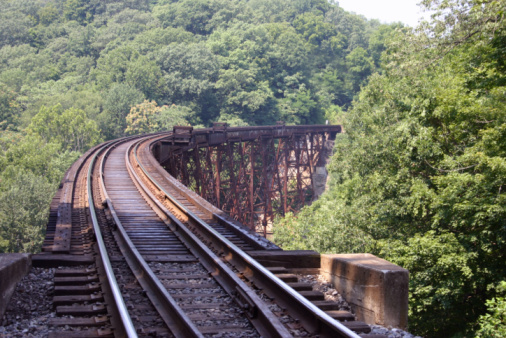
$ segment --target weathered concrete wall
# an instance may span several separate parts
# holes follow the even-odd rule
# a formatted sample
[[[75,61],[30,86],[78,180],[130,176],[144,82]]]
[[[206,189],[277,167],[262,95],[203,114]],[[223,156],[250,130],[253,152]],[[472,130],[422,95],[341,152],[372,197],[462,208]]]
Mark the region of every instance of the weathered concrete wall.
[[[0,254],[0,326],[4,314],[10,299],[15,289],[17,284],[29,271],[31,267],[31,254]]]
[[[345,254],[327,255],[321,254],[321,274],[327,278],[348,302],[356,313],[358,319],[369,324],[375,324],[403,329],[407,328],[408,306],[408,291],[409,271],[403,268],[370,254]]]
[[[330,162],[332,157],[335,140],[327,140],[324,144],[321,152],[319,160],[316,166],[313,170],[313,196],[312,201],[316,201],[328,188],[328,180],[329,176],[326,167]]]

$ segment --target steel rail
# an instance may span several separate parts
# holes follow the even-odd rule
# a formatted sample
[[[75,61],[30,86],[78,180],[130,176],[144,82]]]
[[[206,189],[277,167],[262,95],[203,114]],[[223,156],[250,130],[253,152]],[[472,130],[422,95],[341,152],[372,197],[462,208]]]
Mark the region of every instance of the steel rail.
[[[88,201],[91,216],[96,240],[98,245],[101,260],[102,260],[106,274],[109,287],[114,299],[114,304],[109,305],[114,306],[121,319],[117,324],[121,326],[114,328],[120,332],[118,332],[118,336],[125,336],[131,338],[138,337],[124,301],[115,276],[107,252],[105,244],[103,240],[94,205],[93,197],[92,184],[91,184],[93,168],[99,153],[108,147],[110,148],[112,144],[108,143],[95,152],[95,153],[89,165],[87,179]]]
[[[108,156],[112,147],[105,152],[100,165],[100,183],[104,196],[106,204],[114,220],[117,227],[114,235],[129,267],[134,273],[136,277],[162,318],[176,337],[203,337],[196,327],[184,313],[153,272],[147,263],[142,257],[129,237],[120,220],[105,187],[104,174],[105,160]]]
[[[148,188],[143,188],[147,196],[156,204],[151,207],[158,209],[157,213],[176,234],[184,239],[184,242],[197,253],[203,264],[211,271],[213,276],[216,280],[235,300],[242,308],[252,323],[262,336],[286,338],[293,336],[272,312],[261,298],[249,287],[211,250],[193,233],[164,207]],[[126,157],[127,164],[141,186],[145,186]],[[138,165],[141,166],[136,155],[137,146],[143,141],[138,141],[134,148],[134,157]],[[130,152],[130,148],[126,155]]]
[[[137,158],[137,152],[135,152],[136,161],[146,177],[177,207],[185,213],[206,232],[209,237],[213,239],[216,243],[226,247],[233,255],[229,259],[235,261],[243,271],[248,270],[250,275],[255,273],[258,276],[257,281],[271,288],[276,297],[282,297],[288,305],[296,307],[297,312],[300,316],[299,320],[314,330],[313,334],[319,334],[330,337],[350,337],[359,338],[359,336],[348,328],[328,315],[277,277],[246,253],[220,234],[183,205],[160,185],[149,173]],[[214,216],[221,218],[217,215]]]

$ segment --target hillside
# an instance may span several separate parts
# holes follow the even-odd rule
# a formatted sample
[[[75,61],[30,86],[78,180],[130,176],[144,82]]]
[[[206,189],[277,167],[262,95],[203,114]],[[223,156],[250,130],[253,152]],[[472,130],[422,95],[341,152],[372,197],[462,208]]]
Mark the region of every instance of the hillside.
[[[377,70],[386,39],[395,31],[395,25],[384,25],[344,11],[336,5],[323,0],[194,0],[172,1],[34,0],[18,1],[0,0],[0,202],[0,252],[38,251],[41,243],[49,202],[66,168],[85,150],[102,141],[131,134],[170,129],[175,125],[209,126],[213,121],[228,122],[231,126],[272,124],[281,119],[288,124],[313,124],[336,119],[337,113],[348,107],[369,75]]]

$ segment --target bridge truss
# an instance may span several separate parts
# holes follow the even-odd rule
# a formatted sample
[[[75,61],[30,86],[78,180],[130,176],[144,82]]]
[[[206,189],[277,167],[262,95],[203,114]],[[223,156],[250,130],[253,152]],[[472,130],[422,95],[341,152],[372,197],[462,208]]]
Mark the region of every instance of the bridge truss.
[[[231,128],[222,123],[215,123],[213,128],[193,130],[192,127],[174,127],[174,133],[169,137],[157,143],[152,150],[162,166],[173,176],[202,197],[234,218],[252,229],[262,226],[261,230],[266,234],[268,226],[276,215],[284,216],[288,212],[296,212],[317,198],[320,193],[316,187],[316,172],[321,171],[330,155],[336,135],[341,132],[341,126],[329,125],[286,126],[282,124],[274,126]]]

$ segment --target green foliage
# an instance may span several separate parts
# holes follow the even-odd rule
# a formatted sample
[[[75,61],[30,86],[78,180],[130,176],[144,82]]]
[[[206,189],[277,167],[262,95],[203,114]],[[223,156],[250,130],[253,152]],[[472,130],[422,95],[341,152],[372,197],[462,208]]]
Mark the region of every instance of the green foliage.
[[[358,92],[362,84],[365,84],[365,81],[368,77],[373,72],[374,68],[374,62],[372,58],[367,55],[367,51],[362,48],[363,47],[358,47],[346,56],[346,62],[348,69],[348,73],[350,88],[352,92]]]
[[[37,14],[38,14],[40,24],[47,26],[49,25],[58,19],[59,15],[60,15],[58,9],[51,3],[49,3],[49,4],[45,6],[40,8]]]
[[[73,108],[63,111],[61,104],[50,108],[42,106],[40,112],[33,118],[28,131],[41,137],[45,142],[60,144],[64,149],[72,151],[83,152],[97,143],[101,142],[100,134],[96,122],[87,118],[83,110]]]
[[[241,10],[241,6],[238,1],[216,0],[185,0],[172,2],[166,5],[154,7],[153,15],[158,18],[164,27],[183,27],[185,30],[194,34],[205,35],[209,34],[217,27],[225,25],[230,22],[240,14]]]
[[[379,25],[344,11],[336,4],[321,0],[273,1],[209,0],[159,1],[139,0],[121,1],[75,0],[55,1],[27,0],[1,2],[0,7],[0,93],[2,129],[26,128],[42,106],[53,106],[60,103],[65,110],[74,107],[84,110],[89,118],[95,120],[106,138],[122,137],[126,127],[125,118],[131,107],[146,99],[165,104],[188,107],[196,115],[188,119],[208,124],[221,118],[235,124],[269,124],[281,119],[289,123],[321,123],[324,111],[337,104],[345,109],[376,66],[393,26],[382,26],[382,33],[375,33]],[[72,104],[72,100],[80,101],[78,105]]]
[[[15,93],[9,88],[1,83],[0,84],[0,130],[16,129],[17,121],[18,116],[17,115],[18,108],[15,99]]]
[[[211,90],[213,84],[216,79],[219,65],[215,57],[204,44],[171,44],[159,52],[157,56],[157,61],[161,68],[165,85],[165,89],[167,93],[166,97],[178,102],[185,102],[195,100],[199,100],[207,91]]]
[[[380,247],[379,254],[384,258],[409,270],[410,274],[409,318],[423,318],[423,321],[415,320],[410,322],[410,332],[425,332],[431,336],[446,337],[462,330],[463,326],[461,320],[463,316],[468,318],[472,316],[474,311],[483,311],[481,301],[477,301],[471,296],[475,291],[476,286],[473,265],[476,265],[477,254],[469,251],[458,241],[457,236],[451,233],[428,231],[422,235],[416,234],[405,242],[398,240],[381,240],[376,244]]]
[[[126,121],[125,119],[129,112],[132,106],[136,105],[144,100],[144,95],[138,90],[126,84],[121,83],[111,86],[106,97],[104,105],[104,110],[98,117],[100,127],[107,139],[112,139],[124,136],[124,132],[126,128]]]
[[[502,281],[497,287],[497,297],[487,300],[486,303],[488,309],[488,313],[480,317],[480,328],[477,332],[477,337],[497,337],[497,338],[506,336],[506,299],[503,297],[506,293],[506,281]]]
[[[318,200],[314,202],[310,208],[305,208],[295,215],[290,213],[281,219],[277,219],[274,230],[274,241],[285,249],[290,250],[317,250],[323,253],[335,253],[344,252],[349,253],[366,251],[367,243],[373,239],[368,233],[356,227],[350,226],[348,220],[343,220],[342,216],[345,212],[347,205],[333,195],[329,194],[325,194]],[[334,190],[333,193],[339,193]]]
[[[130,112],[126,118],[127,126],[125,133],[132,135],[138,134],[149,133],[167,130],[172,130],[172,127],[178,125],[189,125],[188,120],[193,114],[188,107],[174,105],[158,107],[155,101],[144,100],[146,101],[131,108]]]
[[[64,6],[63,14],[66,20],[74,20],[82,24],[84,24],[92,22],[97,9],[100,3],[98,0],[66,0]]]
[[[313,96],[310,91],[306,89],[304,83],[298,88],[285,93],[285,98],[281,100],[279,108],[281,120],[289,124],[299,125],[302,124],[309,124],[312,122],[319,123],[323,123],[323,119],[322,112],[319,108],[316,100]]]
[[[39,176],[35,175],[29,171],[18,170],[10,166],[8,170],[3,172],[0,177],[2,185],[0,191],[0,252],[4,253],[23,252],[36,252],[40,249],[44,237],[43,236],[48,215],[48,201],[50,201],[55,191],[54,186]]]
[[[293,24],[298,33],[302,35],[311,45],[320,46],[325,41],[338,33],[331,24],[324,21],[323,15],[318,15],[312,12],[299,15],[294,21]]]
[[[164,106],[162,110],[154,118],[155,123],[157,127],[157,131],[161,131],[172,130],[174,126],[181,126],[190,125],[189,121],[196,122],[196,120],[192,120],[195,114],[189,107],[183,106],[178,106],[174,104],[168,106]],[[197,123],[194,123],[195,126]]]
[[[71,163],[77,159],[78,153],[70,151],[64,151],[59,143],[45,143],[38,135],[23,136],[16,133],[3,132],[1,142],[0,172],[6,172],[10,166],[21,170],[28,171],[46,180],[52,184],[59,184],[61,177]]]
[[[17,133],[3,132],[0,136],[0,253],[15,252],[39,252],[44,237],[45,227],[47,220],[50,202],[63,175],[68,168],[78,157],[78,152],[61,151],[61,145],[54,143],[46,143],[39,137],[35,135],[25,137]]]
[[[506,245],[506,196],[504,190],[506,171],[506,121],[504,96],[506,79],[504,71],[505,48],[504,2],[495,1],[456,0],[452,1],[424,1],[424,5],[438,5],[434,22],[422,25],[417,32],[384,33],[396,37],[381,58],[386,62],[382,74],[371,75],[366,86],[361,81],[362,75],[372,72],[378,59],[377,54],[370,54],[362,47],[356,47],[345,57],[348,70],[343,85],[364,86],[349,112],[335,113],[335,119],[343,121],[346,132],[336,139],[335,153],[330,166],[331,188],[325,197],[296,216],[286,218],[275,227],[275,238],[288,248],[311,248],[324,252],[369,251],[410,269],[410,331],[424,336],[445,337],[456,335],[472,336],[477,327],[478,316],[485,314],[484,299],[492,299],[497,291],[490,287],[505,279]],[[359,234],[349,241],[343,241],[341,233]],[[327,226],[317,225],[317,220],[331,220]],[[328,71],[323,78],[330,82],[332,73]],[[368,238],[367,245],[362,245],[362,238]],[[336,97],[326,96],[331,103]],[[346,230],[334,232],[333,228]]]
[[[324,122],[324,114],[334,117],[338,111],[345,111],[365,79],[376,67],[361,72],[356,67],[368,63],[346,57],[359,46],[363,50],[361,61],[376,60],[383,50],[388,32],[372,39],[379,24],[341,10],[337,4],[322,0],[186,0],[180,1],[120,0],[24,0],[20,1],[0,1],[0,132],[22,131],[29,140],[14,146],[3,143],[2,174],[11,165],[26,171],[29,180],[44,177],[53,187],[68,159],[74,157],[72,150],[80,152],[103,139],[113,139],[129,133],[171,129],[174,124],[210,124],[218,119],[235,126],[271,124],[282,119],[291,124]],[[22,180],[18,177],[9,179],[15,192]],[[33,191],[46,191],[41,178],[40,186],[27,184]],[[22,213],[13,218],[24,224]],[[19,244],[7,250],[23,250]],[[34,144],[41,144],[40,154],[35,149]],[[45,158],[61,159],[53,163]]]

